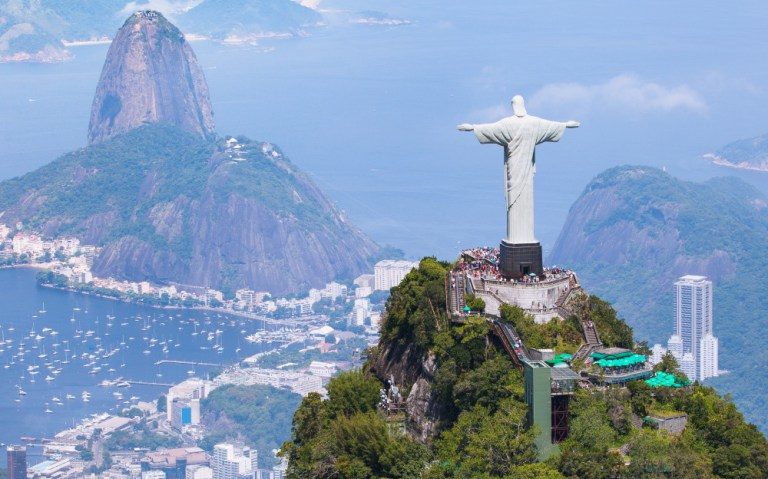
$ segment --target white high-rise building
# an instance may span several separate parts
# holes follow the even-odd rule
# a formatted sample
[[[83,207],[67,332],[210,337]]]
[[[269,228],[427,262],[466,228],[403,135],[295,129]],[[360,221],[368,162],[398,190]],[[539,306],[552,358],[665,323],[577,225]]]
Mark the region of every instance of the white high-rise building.
[[[213,479],[254,479],[258,468],[258,452],[247,447],[240,449],[229,443],[222,443],[214,446],[213,457],[211,464],[213,471]]]
[[[185,479],[213,479],[213,472],[211,468],[203,465],[191,465],[187,467],[185,473]]]
[[[678,361],[683,372],[692,380],[701,380],[718,375],[718,340],[713,334],[713,291],[712,282],[703,276],[687,275],[681,277],[675,284],[676,297],[675,306],[675,333],[668,342],[668,348]]]
[[[698,368],[700,376],[704,379],[705,378],[718,376],[718,352],[719,346],[718,339],[711,334],[708,333],[700,340],[699,363]]]
[[[679,361],[680,368],[685,375],[689,378],[695,378],[696,372],[696,362],[694,356],[689,352],[685,352]]]
[[[358,326],[362,326],[365,324],[365,320],[368,316],[370,312],[370,304],[369,300],[365,298],[355,300],[353,311],[354,316],[353,319],[353,325]]]
[[[398,285],[411,270],[418,267],[419,263],[401,260],[384,260],[377,263],[374,267],[374,276],[375,290],[383,290],[387,291]]]
[[[652,354],[651,355],[649,362],[653,365],[659,364],[667,351],[661,344],[655,344],[651,349]]]
[[[682,339],[677,334],[673,334],[669,339],[667,345],[668,350],[679,362],[682,357],[683,353],[683,348]]]
[[[175,399],[186,399],[190,400],[195,399],[200,400],[206,398],[210,388],[210,383],[201,379],[195,378],[190,378],[170,388],[166,396],[166,408],[167,420],[172,422],[174,410],[172,406]],[[192,410],[192,424],[199,424],[200,417],[199,410],[199,400],[196,408]]]

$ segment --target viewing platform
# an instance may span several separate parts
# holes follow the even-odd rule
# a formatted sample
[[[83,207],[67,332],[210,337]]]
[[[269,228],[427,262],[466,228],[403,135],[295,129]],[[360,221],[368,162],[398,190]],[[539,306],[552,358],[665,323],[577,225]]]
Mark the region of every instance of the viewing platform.
[[[647,379],[654,375],[653,370],[645,355],[637,354],[630,350],[615,347],[613,348],[601,348],[597,349],[590,355],[591,361],[591,367],[587,375],[593,383],[603,385],[624,384],[628,382],[636,380]]]
[[[554,317],[566,318],[569,314],[567,305],[572,293],[581,290],[576,274],[572,271],[558,268],[545,269],[542,275],[531,274],[519,280],[508,280],[502,277],[498,268],[498,249],[486,248],[474,248],[462,252],[457,265],[450,275],[447,287],[451,313],[459,313],[464,305],[463,294],[474,294],[485,302],[485,312],[496,316],[500,315],[500,309],[502,304],[517,305],[533,316],[536,322],[541,324],[549,322]]]

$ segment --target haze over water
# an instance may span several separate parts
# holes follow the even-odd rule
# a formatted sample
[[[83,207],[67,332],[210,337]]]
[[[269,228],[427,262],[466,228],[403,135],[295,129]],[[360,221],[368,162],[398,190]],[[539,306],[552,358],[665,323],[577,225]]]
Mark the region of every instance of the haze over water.
[[[698,1],[629,3],[537,2],[525,6],[501,0],[468,2],[335,0],[321,3],[325,9],[373,9],[415,21],[412,25],[397,27],[336,25],[293,40],[266,42],[257,47],[228,47],[206,42],[193,43],[211,90],[218,132],[274,142],[348,213],[352,221],[380,243],[402,248],[410,258],[431,255],[451,259],[461,247],[498,243],[504,228],[501,150],[478,144],[472,135],[455,131],[457,123],[493,121],[510,113],[508,101],[516,92],[527,96],[530,114],[558,120],[580,119],[582,128],[568,131],[559,144],[540,147],[537,158],[536,197],[537,233],[546,251],[553,246],[569,208],[591,178],[608,167],[624,164],[663,166],[673,175],[699,180],[718,175],[737,175],[768,193],[768,174],[721,169],[702,160],[700,156],[736,139],[768,132],[763,113],[768,107],[768,65],[758,46],[764,45],[766,18],[761,1],[741,2],[737,11],[730,4]],[[0,180],[23,174],[85,144],[91,102],[108,46],[74,48],[75,60],[57,65],[0,64]],[[224,354],[200,350],[208,339],[187,337],[191,325],[167,318],[171,313],[36,287],[33,270],[0,271],[1,323],[7,339],[19,340],[30,332],[33,317],[45,302],[46,313],[36,320],[35,329],[54,328],[59,340],[73,338],[75,329],[96,330],[97,317],[103,342],[113,349],[125,337],[143,338],[141,317],[157,318],[154,331],[159,339],[182,342],[168,354],[171,358],[233,362],[240,331],[261,327],[253,322],[213,322],[223,332]],[[68,365],[50,385],[43,370],[31,384],[18,365],[0,369],[0,442],[14,442],[22,435],[48,436],[88,414],[110,410],[118,404],[111,390],[95,386],[110,373],[88,374],[79,362]],[[173,383],[187,376],[188,366],[153,366],[163,353],[133,345],[108,359],[105,369],[116,368],[113,376]],[[162,388],[146,386],[123,390],[124,398],[155,399]],[[46,356],[52,352],[53,338],[45,334]],[[241,356],[257,352],[243,340]],[[206,315],[183,312],[181,318],[195,317],[204,323]],[[17,384],[28,393],[18,404]],[[92,394],[89,404],[80,399],[84,389]],[[0,355],[0,364],[8,363],[8,350]],[[52,404],[53,395],[63,400],[63,407]],[[114,315],[113,327],[106,326],[107,315]],[[76,323],[69,322],[75,307]]]
[[[478,144],[472,135],[455,132],[456,123],[491,121],[509,113],[508,101],[515,92],[527,95],[529,113],[553,119],[579,119],[583,127],[567,133],[559,145],[539,147],[536,178],[537,234],[547,250],[553,245],[569,207],[594,175],[615,164],[666,166],[671,173],[696,180],[736,172],[710,166],[700,156],[736,139],[761,134],[767,130],[762,117],[768,98],[761,85],[768,83],[768,65],[754,47],[763,43],[765,19],[758,2],[747,2],[736,11],[727,5],[692,2],[605,5],[538,2],[534,5],[513,5],[503,1],[461,2],[365,2],[334,1],[321,4],[326,9],[381,10],[415,22],[407,27],[382,27],[333,24],[304,38],[264,43],[257,47],[226,47],[206,42],[193,43],[210,85],[219,133],[240,134],[278,144],[297,165],[310,172],[323,189],[376,241],[403,248],[409,256],[435,255],[451,259],[461,245],[496,244],[504,231],[500,149]],[[107,46],[75,48],[75,61],[58,65],[0,64],[0,177],[6,178],[26,172],[84,144],[90,106]],[[768,192],[768,174],[736,173]]]
[[[379,242],[403,248],[408,256],[436,255],[451,259],[461,245],[496,244],[504,232],[501,149],[478,144],[472,135],[454,131],[457,123],[491,121],[509,113],[508,99],[517,92],[526,95],[530,114],[558,120],[579,119],[583,127],[568,131],[559,144],[540,146],[537,158],[537,233],[546,250],[552,247],[568,209],[592,176],[619,163],[664,166],[677,176],[699,179],[736,172],[708,165],[700,156],[736,139],[761,134],[768,130],[761,115],[768,105],[766,61],[753,48],[764,40],[765,15],[757,2],[746,2],[736,11],[728,5],[688,1],[614,5],[537,2],[531,6],[499,1],[463,2],[368,2],[335,0],[321,3],[326,9],[380,10],[415,22],[401,27],[337,25],[313,32],[309,38],[267,42],[257,47],[227,47],[206,42],[192,43],[209,81],[219,134],[241,134],[278,144],[295,163],[310,173],[362,229]],[[75,61],[58,65],[0,64],[0,178],[22,174],[84,144],[90,105],[107,46],[75,48]],[[768,174],[737,173],[768,193]]]

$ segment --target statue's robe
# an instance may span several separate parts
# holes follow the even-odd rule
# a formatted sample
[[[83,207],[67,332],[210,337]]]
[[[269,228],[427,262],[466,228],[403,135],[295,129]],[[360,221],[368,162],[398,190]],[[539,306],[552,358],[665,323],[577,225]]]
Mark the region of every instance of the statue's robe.
[[[557,142],[562,136],[566,127],[565,123],[546,120],[533,116],[527,115],[522,117],[512,116],[490,124],[474,125],[474,132],[480,143],[494,143],[505,147],[505,186],[507,209],[507,233],[506,242],[512,244],[538,243],[534,231],[534,215],[533,182],[535,171],[535,146],[541,143],[550,141]]]

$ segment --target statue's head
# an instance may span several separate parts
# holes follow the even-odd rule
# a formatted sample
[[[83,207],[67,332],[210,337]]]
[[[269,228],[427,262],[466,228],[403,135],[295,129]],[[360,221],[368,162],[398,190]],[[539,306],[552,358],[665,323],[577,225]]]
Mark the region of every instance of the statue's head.
[[[523,97],[520,95],[515,95],[512,100],[512,105],[513,111],[515,116],[519,117],[523,117],[527,115],[527,111],[526,111]]]

